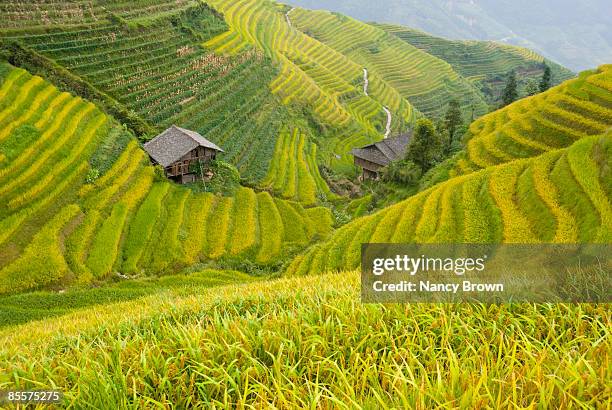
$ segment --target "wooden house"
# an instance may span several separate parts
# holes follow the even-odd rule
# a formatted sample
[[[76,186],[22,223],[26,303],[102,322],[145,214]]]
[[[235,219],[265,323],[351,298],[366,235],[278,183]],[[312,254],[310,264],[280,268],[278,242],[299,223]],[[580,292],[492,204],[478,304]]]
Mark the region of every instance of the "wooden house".
[[[161,165],[164,169],[167,177],[179,183],[186,183],[193,182],[200,177],[201,169],[198,165],[215,159],[217,154],[225,151],[196,132],[173,125],[151,140],[144,144],[144,148],[154,163]]]
[[[402,135],[387,138],[373,144],[360,148],[353,149],[351,153],[354,157],[354,164],[362,169],[361,179],[378,179],[380,170],[391,162],[404,158],[411,134],[407,133]]]

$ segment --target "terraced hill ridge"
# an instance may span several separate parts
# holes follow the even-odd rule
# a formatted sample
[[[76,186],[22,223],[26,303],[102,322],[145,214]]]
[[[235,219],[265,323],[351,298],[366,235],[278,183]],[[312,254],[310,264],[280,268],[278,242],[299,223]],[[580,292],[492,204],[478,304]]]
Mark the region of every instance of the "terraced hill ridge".
[[[262,183],[262,187],[270,189],[280,197],[295,200],[306,205],[314,205],[317,201],[317,195],[322,195],[328,198],[334,198],[333,194],[321,176],[317,163],[317,145],[309,141],[308,135],[298,128],[294,128],[293,131],[283,130],[279,136],[268,174]]]
[[[612,241],[612,134],[582,138],[568,148],[552,151],[537,157],[515,161],[449,180],[395,205],[371,215],[357,219],[337,230],[329,240],[314,246],[306,253],[296,258],[286,272],[287,275],[310,274],[356,268],[360,261],[361,243],[608,243]]]
[[[127,25],[121,22],[101,21],[94,25],[62,28],[45,31],[27,30],[5,36],[5,42],[19,41],[113,97],[130,110],[141,116],[159,132],[173,124],[195,130],[225,149],[224,159],[236,165],[244,177],[254,182],[262,179],[266,174],[281,124],[288,121],[289,115],[280,102],[270,91],[268,85],[278,72],[261,53],[253,49],[232,57],[217,55],[203,49],[198,43],[224,31],[227,27],[215,12],[206,6],[194,6],[172,16],[156,16],[145,25]]]
[[[64,1],[31,0],[27,1],[0,1],[0,29],[17,29],[55,26],[78,25],[85,23],[96,24],[106,21],[110,12],[116,16],[127,19],[153,15],[170,14],[188,7],[196,2],[192,0],[147,0],[129,1],[117,0],[110,2],[102,0],[78,0]]]
[[[464,173],[517,159],[535,156],[548,151],[569,146],[576,140],[589,136],[602,134],[612,128],[612,65],[604,65],[597,69],[581,73],[578,78],[567,81],[558,86],[538,95],[522,99],[504,108],[479,118],[470,125],[466,152],[458,162],[457,173]]]
[[[272,91],[283,99],[284,103],[306,106],[321,123],[334,130],[323,148],[332,165],[341,169],[350,169],[351,158],[347,155],[351,148],[381,139],[385,132],[387,117],[383,107],[387,107],[393,112],[391,128],[398,133],[414,120],[416,113],[411,104],[394,88],[376,76],[370,77],[370,86],[366,95],[363,90],[363,68],[357,63],[322,43],[296,29],[292,23],[292,15],[287,16],[288,7],[266,0],[248,0],[244,2],[236,2],[225,0],[216,0],[209,3],[224,15],[231,29],[204,44],[220,53],[234,54],[250,46],[255,46],[273,59],[281,68],[279,75],[271,84]]]
[[[356,272],[288,278],[243,285],[216,287],[188,297],[174,290],[135,301],[83,309],[59,318],[0,330],[0,384],[9,389],[51,386],[64,392],[66,407],[86,403],[97,408],[147,407],[154,401],[168,407],[334,408],[349,401],[357,408],[433,408],[452,402],[467,407],[527,407],[541,405],[559,409],[580,405],[596,408],[605,407],[608,398],[606,361],[601,358],[610,348],[610,309],[600,304],[506,304],[498,305],[462,304],[437,304],[387,305],[358,303],[359,276]]]
[[[272,198],[267,192],[257,193],[248,188],[240,188],[233,197],[194,193],[157,177],[145,154],[117,123],[88,102],[59,90],[41,78],[5,64],[0,66],[0,151],[0,293],[105,280],[115,272],[147,274],[166,272],[204,260],[248,254],[257,264],[271,263],[282,254],[286,245],[303,246],[316,235],[323,237],[330,232],[332,220],[330,212],[323,208],[304,209],[299,203]],[[90,183],[86,183],[92,163],[101,165],[102,175]]]
[[[481,94],[464,78],[457,73],[448,63],[405,42],[379,28],[337,13],[333,13],[321,10],[312,11],[296,7],[291,14],[291,20],[296,28],[318,40],[367,69],[369,75],[374,75],[397,90],[401,96],[409,101],[422,113],[431,117],[441,117],[445,111],[448,100],[455,98],[459,101],[465,112],[474,111],[474,115],[478,116],[487,112],[488,108]]]
[[[539,81],[542,75],[544,63],[551,68],[554,84],[558,84],[575,76],[573,72],[545,58],[531,50],[515,46],[489,41],[471,41],[449,40],[431,35],[422,31],[397,25],[371,23],[375,26],[424,51],[449,63],[455,71],[478,87],[491,103],[499,97],[505,85],[505,77],[509,71],[516,70],[523,83],[528,79]]]

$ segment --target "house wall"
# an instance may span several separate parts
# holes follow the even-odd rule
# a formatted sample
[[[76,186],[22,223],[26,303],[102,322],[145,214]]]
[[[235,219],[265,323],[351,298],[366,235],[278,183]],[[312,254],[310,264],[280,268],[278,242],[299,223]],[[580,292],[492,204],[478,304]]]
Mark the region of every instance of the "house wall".
[[[189,174],[189,164],[197,161],[208,162],[216,158],[217,151],[204,147],[198,147],[184,155],[181,159],[166,167],[166,176],[177,176]],[[177,182],[185,183],[180,177]]]

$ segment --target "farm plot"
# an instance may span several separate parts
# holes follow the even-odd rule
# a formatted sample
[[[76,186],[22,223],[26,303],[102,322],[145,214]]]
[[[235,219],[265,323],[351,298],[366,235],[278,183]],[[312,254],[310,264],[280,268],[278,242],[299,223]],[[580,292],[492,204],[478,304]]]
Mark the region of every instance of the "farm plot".
[[[391,34],[405,42],[447,62],[462,76],[476,84],[482,82],[492,88],[492,94],[497,97],[501,92],[504,84],[503,79],[510,70],[517,70],[522,77],[540,80],[543,70],[542,64],[546,63],[551,69],[555,83],[559,83],[575,76],[572,72],[557,64],[544,58],[531,50],[505,44],[488,41],[454,41],[433,36],[418,30],[391,24],[372,24],[375,26]]]
[[[293,261],[286,273],[290,275],[357,268],[360,260],[358,249],[360,243],[375,242],[429,243],[528,243],[532,242],[557,243],[609,243],[612,239],[612,216],[610,175],[611,156],[604,154],[612,151],[612,140],[609,135],[584,137],[567,148],[550,152],[531,159],[526,159],[488,168],[472,174],[454,178],[375,214],[360,218],[338,229],[327,242],[317,245]]]
[[[605,65],[594,71],[582,73],[579,78],[570,80],[541,94],[518,101],[502,109],[482,117],[472,123],[469,129],[470,137],[464,157],[459,160],[457,172],[464,173],[521,158],[531,157],[552,150],[569,146],[576,140],[592,135],[602,134],[612,127],[612,91],[610,90],[612,82],[612,66]]]
[[[287,119],[288,113],[267,87],[278,72],[261,53],[251,49],[232,57],[222,56],[206,51],[198,44],[202,38],[212,37],[226,29],[224,23],[206,6],[191,8],[169,17],[159,17],[145,26],[129,27],[119,24],[108,23],[64,29],[54,29],[43,34],[34,31],[22,32],[8,36],[6,41],[19,41],[94,85],[98,89],[110,95],[160,130],[173,124],[193,129],[224,148],[226,160],[235,164],[244,176],[255,182],[261,180],[266,174],[270,156],[273,151],[280,123]]]
[[[297,8],[292,13],[292,21],[295,27],[309,34],[326,45],[367,69],[370,76],[380,81],[398,92],[401,99],[406,99],[421,112],[431,117],[440,117],[446,108],[445,102],[453,98],[459,100],[465,112],[473,108],[476,115],[487,113],[487,107],[479,92],[464,78],[459,75],[449,64],[393,36],[376,26],[366,24],[345,16],[325,11],[313,11]],[[374,87],[372,95],[377,93]],[[394,95],[394,100],[399,101]]]
[[[301,204],[272,198],[267,194],[256,194],[251,188],[240,188],[233,198],[196,193],[165,181],[155,181],[154,169],[136,142],[131,140],[102,175],[87,182],[92,159],[117,132],[125,132],[113,119],[106,116],[89,102],[59,91],[43,80],[20,69],[3,66],[0,87],[0,124],[10,128],[0,146],[5,160],[0,163],[0,191],[3,200],[0,205],[0,293],[16,292],[45,287],[60,287],[108,280],[111,275],[156,274],[172,271],[200,261],[230,257],[253,256],[260,264],[275,263],[289,243],[292,248],[306,245],[314,236],[330,233],[333,218],[327,209],[305,210]],[[313,152],[302,146],[304,152],[302,169]],[[283,235],[286,226],[286,231],[301,230],[302,235]],[[278,208],[294,208],[294,213],[280,212]],[[24,103],[13,104],[17,97]]]
[[[329,197],[331,192],[319,172],[316,159],[316,145],[310,142],[305,134],[299,128],[294,128],[292,132],[288,130],[283,130],[277,141],[273,159],[267,176],[262,183],[262,187],[272,189],[275,194],[287,199],[292,199],[307,205],[313,205],[317,200],[317,193]]]

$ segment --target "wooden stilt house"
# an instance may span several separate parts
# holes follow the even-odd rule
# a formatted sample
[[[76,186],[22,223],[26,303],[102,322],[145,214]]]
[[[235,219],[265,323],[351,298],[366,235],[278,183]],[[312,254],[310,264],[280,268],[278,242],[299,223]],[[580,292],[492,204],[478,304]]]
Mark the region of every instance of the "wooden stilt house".
[[[391,162],[398,160],[404,157],[410,139],[411,133],[401,135],[384,139],[380,141],[361,148],[355,148],[350,152],[354,157],[354,164],[362,169],[361,179],[378,179],[380,170]]]
[[[201,169],[201,165],[215,159],[218,153],[225,151],[196,132],[173,125],[151,140],[144,144],[144,148],[151,158],[153,163],[161,165],[164,169],[167,177],[179,183],[186,183],[193,182],[200,177]]]

